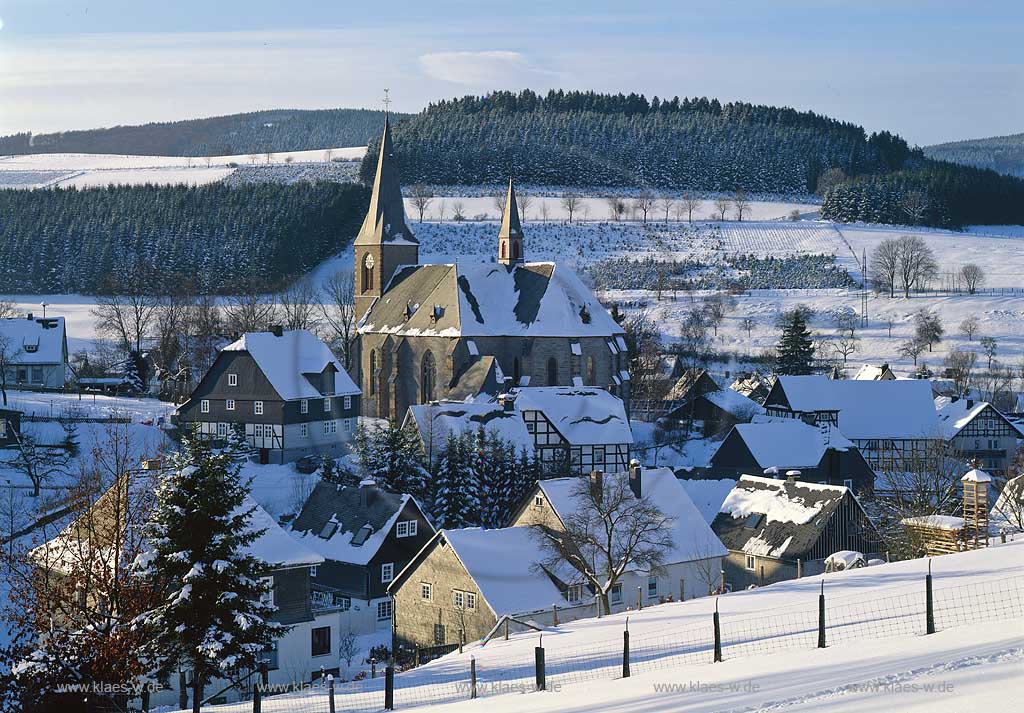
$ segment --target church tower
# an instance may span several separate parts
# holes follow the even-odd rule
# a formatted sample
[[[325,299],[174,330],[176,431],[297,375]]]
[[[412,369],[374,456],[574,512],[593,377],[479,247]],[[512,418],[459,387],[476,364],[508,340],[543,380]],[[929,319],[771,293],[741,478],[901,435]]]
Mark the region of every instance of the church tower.
[[[354,303],[357,319],[361,318],[376,298],[381,295],[397,268],[402,265],[417,264],[419,243],[407,225],[392,141],[389,120],[386,116],[368,211],[354,243]]]
[[[517,265],[524,263],[523,242],[523,233],[513,183],[510,176],[501,225],[498,236],[498,263],[506,265]]]

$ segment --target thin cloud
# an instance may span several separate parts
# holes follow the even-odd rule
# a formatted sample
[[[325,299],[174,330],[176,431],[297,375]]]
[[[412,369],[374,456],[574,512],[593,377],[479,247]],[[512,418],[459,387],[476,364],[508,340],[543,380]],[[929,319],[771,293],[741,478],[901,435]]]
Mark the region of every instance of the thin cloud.
[[[548,84],[565,78],[563,74],[537,66],[521,53],[512,51],[454,51],[423,54],[419,58],[419,63],[426,74],[432,78],[468,86],[499,86],[503,87]]]

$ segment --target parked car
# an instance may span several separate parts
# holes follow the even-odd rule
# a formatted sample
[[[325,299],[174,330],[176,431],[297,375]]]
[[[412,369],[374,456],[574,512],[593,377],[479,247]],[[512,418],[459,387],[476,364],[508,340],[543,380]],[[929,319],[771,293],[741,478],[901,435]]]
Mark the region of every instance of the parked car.
[[[321,456],[310,455],[302,458],[296,461],[295,465],[298,472],[305,474],[313,474],[321,467],[323,460]]]

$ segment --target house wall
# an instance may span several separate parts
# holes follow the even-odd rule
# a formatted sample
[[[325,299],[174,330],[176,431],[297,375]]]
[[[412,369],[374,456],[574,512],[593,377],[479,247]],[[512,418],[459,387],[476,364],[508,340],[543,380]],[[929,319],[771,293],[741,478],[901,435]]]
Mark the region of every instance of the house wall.
[[[7,368],[7,388],[16,388],[20,386],[29,387],[60,388],[64,386],[65,382],[66,365],[62,363],[58,364],[50,363],[27,363],[15,364]]]
[[[966,460],[979,459],[982,468],[994,472],[1004,471],[1009,465],[1017,447],[1018,433],[995,408],[989,405],[977,415],[949,442],[952,449]]]
[[[730,550],[723,562],[726,584],[731,587],[732,591],[739,591],[753,585],[765,584],[797,578],[797,562],[765,557],[754,556],[754,570],[749,570],[746,566],[746,554],[740,551]],[[806,576],[823,572],[823,566],[814,571],[817,566],[813,563],[801,563],[802,574]]]
[[[466,641],[478,640],[487,634],[497,622],[497,616],[484,599],[476,585],[447,543],[443,547],[438,539],[432,549],[406,577],[393,593],[395,602],[394,621],[396,644],[411,647],[427,647],[442,643],[458,643],[460,630],[465,630]],[[451,595],[456,589],[477,594],[476,610],[455,610]],[[431,600],[422,599],[421,583],[429,583],[433,587]],[[443,626],[443,641],[435,640],[435,627],[438,623]]]

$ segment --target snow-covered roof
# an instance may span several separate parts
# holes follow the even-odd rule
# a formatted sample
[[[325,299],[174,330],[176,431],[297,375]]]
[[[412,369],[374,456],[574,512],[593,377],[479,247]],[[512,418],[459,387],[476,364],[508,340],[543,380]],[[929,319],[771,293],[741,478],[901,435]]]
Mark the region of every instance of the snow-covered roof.
[[[520,411],[538,411],[543,413],[565,439],[572,444],[633,444],[632,433],[622,400],[603,389],[595,387],[526,387],[516,389],[515,408]]]
[[[507,411],[499,403],[442,403],[435,405],[428,404],[411,406],[409,410],[423,443],[428,445],[432,442],[435,450],[440,450],[450,434],[477,433],[480,428],[514,444],[517,450],[524,449],[532,453],[534,446],[533,437],[527,430],[520,412],[513,410]]]
[[[986,472],[976,468],[967,472],[961,479],[962,482],[989,483],[992,482],[992,477]]]
[[[1024,475],[1020,475],[1007,481],[989,513],[990,526],[996,529],[1005,528],[1020,530],[1024,527]]]
[[[65,362],[65,322],[63,317],[32,318],[15,317],[0,319],[0,341],[6,342],[8,351],[13,352],[12,364],[57,364]]]
[[[672,518],[671,531],[673,546],[671,551],[665,553],[665,565],[725,555],[726,551],[681,483],[670,468],[643,468],[641,475],[641,495],[657,506],[665,516]],[[580,477],[568,477],[538,481],[538,485],[560,519],[566,519],[582,505],[574,494]],[[624,481],[628,479],[628,473],[606,473],[603,478],[619,478]]]
[[[923,380],[883,380],[875,381],[831,380],[819,375],[807,376],[780,376],[776,388],[781,388],[791,410],[801,412],[838,411],[838,425],[841,432],[849,438],[857,440],[880,438],[900,439],[940,438],[942,433],[936,414],[930,382]]]
[[[942,515],[928,515],[905,518],[901,520],[901,524],[919,527],[925,527],[946,530],[959,530],[964,528],[965,524],[965,520],[961,517]]]
[[[742,394],[729,388],[705,393],[703,397],[724,411],[741,420],[749,420],[752,416],[766,413],[764,407]]]
[[[254,508],[248,524],[252,531],[264,530],[262,534],[246,548],[250,554],[268,563],[273,568],[284,568],[319,564],[325,561],[323,557],[294,539],[279,526],[274,520],[251,496],[247,496],[242,509]]]
[[[307,330],[283,331],[280,337],[272,332],[253,332],[244,334],[241,338],[225,347],[223,351],[244,351],[250,354],[280,397],[285,400],[309,398],[319,398],[326,396],[306,376],[320,375],[329,364],[335,368],[333,395],[358,395],[360,391],[326,344]]]
[[[770,422],[759,422],[734,425],[734,430],[763,469],[775,466],[793,468],[818,466],[828,447],[842,452],[855,447],[836,427],[819,428],[795,419],[783,419]]]
[[[934,399],[938,420],[942,429],[943,435],[946,440],[952,439],[976,417],[982,413],[990,404],[985,401],[978,401],[973,399],[939,396]],[[1017,425],[1008,420],[1007,421],[1018,433],[1019,437],[1024,437]]]
[[[854,380],[866,380],[870,381],[887,379],[892,380],[895,376],[887,364],[878,365],[870,364],[863,364],[853,377]]]
[[[731,479],[679,479],[680,483],[704,518],[709,524],[714,520],[725,499],[735,486],[736,481]]]
[[[551,578],[536,566],[543,556],[536,534],[528,526],[492,530],[477,528],[443,530],[438,533],[451,547],[478,587],[480,592],[497,616],[549,609],[554,604],[564,604],[564,599]]]
[[[359,324],[360,332],[453,337],[515,336],[522,337],[609,337],[623,334],[623,330],[570,268],[541,261],[510,266],[493,263],[476,263],[409,265],[397,269],[383,295],[375,301]]]

